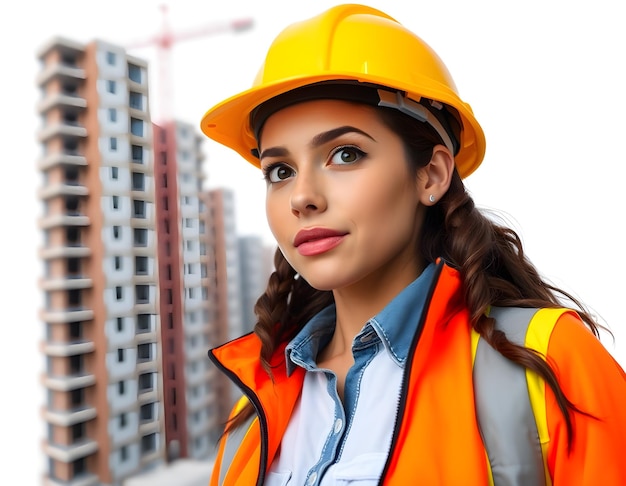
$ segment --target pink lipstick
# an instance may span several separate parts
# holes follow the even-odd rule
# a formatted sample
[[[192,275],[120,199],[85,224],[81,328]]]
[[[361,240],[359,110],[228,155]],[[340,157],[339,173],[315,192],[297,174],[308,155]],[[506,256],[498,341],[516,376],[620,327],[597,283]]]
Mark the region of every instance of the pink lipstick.
[[[324,253],[334,248],[339,245],[347,233],[324,228],[313,228],[306,230],[301,230],[295,236],[293,244],[297,248],[299,253],[304,256],[312,256]]]

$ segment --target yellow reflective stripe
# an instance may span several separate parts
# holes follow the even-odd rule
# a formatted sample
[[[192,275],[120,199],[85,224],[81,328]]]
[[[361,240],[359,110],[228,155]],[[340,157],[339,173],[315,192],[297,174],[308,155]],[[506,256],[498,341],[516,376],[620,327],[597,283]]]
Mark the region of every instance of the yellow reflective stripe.
[[[544,380],[537,374],[527,369],[526,374],[530,399],[537,426],[544,464],[544,468],[546,477],[546,485],[550,486],[552,484],[547,465],[547,450],[550,439],[547,420],[546,393]],[[532,318],[528,328],[525,340],[526,347],[536,350],[545,358],[547,355],[550,338],[555,325],[562,314],[570,310],[562,308],[541,308]]]
[[[478,343],[480,339],[480,333],[476,332],[472,327],[470,339],[471,337],[471,350],[472,364],[472,368],[473,368],[475,360],[478,344]]]

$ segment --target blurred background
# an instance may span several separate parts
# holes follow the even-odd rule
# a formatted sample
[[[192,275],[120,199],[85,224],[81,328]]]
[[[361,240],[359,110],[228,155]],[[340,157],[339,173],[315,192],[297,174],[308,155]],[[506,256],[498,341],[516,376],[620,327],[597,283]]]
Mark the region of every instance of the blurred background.
[[[462,98],[470,103],[487,136],[487,153],[482,167],[465,181],[478,206],[498,213],[521,234],[529,257],[547,278],[587,303],[614,335],[602,334],[602,342],[624,367],[626,363],[626,324],[619,304],[625,292],[626,263],[623,257],[625,155],[622,147],[626,130],[626,72],[623,51],[626,35],[619,1],[535,0],[513,3],[494,0],[418,2],[388,0],[363,2],[388,13],[426,40],[443,59],[455,80]],[[169,109],[173,117],[197,128],[205,110],[227,97],[249,87],[274,36],[287,24],[316,14],[338,2],[248,1],[169,2],[166,18],[172,33],[205,32],[173,43],[166,65],[154,43],[139,44],[163,32],[163,2],[145,0],[96,2],[58,0],[54,2],[27,1],[11,3],[0,18],[0,50],[4,61],[0,86],[3,97],[0,131],[6,175],[0,179],[2,229],[0,260],[0,301],[4,312],[2,350],[0,354],[0,429],[4,435],[0,447],[0,484],[40,485],[46,467],[41,449],[45,429],[40,410],[45,399],[40,377],[45,363],[40,350],[44,329],[39,312],[43,304],[38,283],[44,269],[38,255],[43,240],[37,222],[43,211],[37,194],[43,183],[37,165],[42,153],[37,137],[42,121],[36,107],[43,95],[35,80],[42,67],[36,53],[51,37],[60,36],[83,44],[99,39],[127,49],[127,53],[148,62],[151,103],[157,101],[157,93],[168,92],[168,106],[150,106],[153,117]],[[273,241],[266,225],[263,204],[265,185],[260,174],[230,151],[207,140],[203,144],[206,188],[233,190],[238,234],[259,236],[270,246]],[[236,32],[221,27],[237,19],[251,19],[251,28]]]

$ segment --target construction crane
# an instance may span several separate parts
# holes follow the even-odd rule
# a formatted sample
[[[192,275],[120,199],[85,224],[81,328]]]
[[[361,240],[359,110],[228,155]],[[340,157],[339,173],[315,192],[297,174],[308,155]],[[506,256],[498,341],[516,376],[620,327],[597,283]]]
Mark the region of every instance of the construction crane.
[[[163,123],[172,121],[173,115],[172,105],[173,95],[170,64],[171,48],[175,43],[228,32],[239,33],[251,29],[254,21],[250,18],[243,18],[227,21],[211,23],[188,30],[175,32],[171,28],[168,17],[168,6],[163,3],[160,7],[162,14],[162,23],[161,32],[149,38],[125,44],[127,49],[134,49],[157,46],[159,92],[158,96],[159,108],[159,122]]]

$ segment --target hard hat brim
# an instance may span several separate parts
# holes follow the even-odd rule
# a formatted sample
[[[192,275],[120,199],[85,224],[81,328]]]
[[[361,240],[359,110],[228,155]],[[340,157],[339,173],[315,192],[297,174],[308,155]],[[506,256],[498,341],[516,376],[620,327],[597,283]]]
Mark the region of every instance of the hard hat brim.
[[[462,179],[468,176],[481,164],[485,151],[485,138],[481,127],[475,118],[470,105],[461,101],[456,93],[442,85],[437,86],[431,79],[416,80],[415,86],[422,86],[419,93],[406,86],[399,85],[398,81],[370,74],[364,76],[362,72],[357,74],[346,72],[334,72],[330,73],[302,76],[283,79],[274,83],[269,83],[253,87],[219,103],[207,111],[201,121],[201,130],[210,138],[234,150],[255,167],[260,167],[259,160],[255,155],[257,144],[250,122],[250,115],[257,106],[270,99],[294,89],[319,82],[337,80],[347,80],[379,85],[406,92],[408,97],[417,101],[424,97],[455,107],[460,116],[462,124],[460,141],[461,147],[455,159],[457,169]]]

